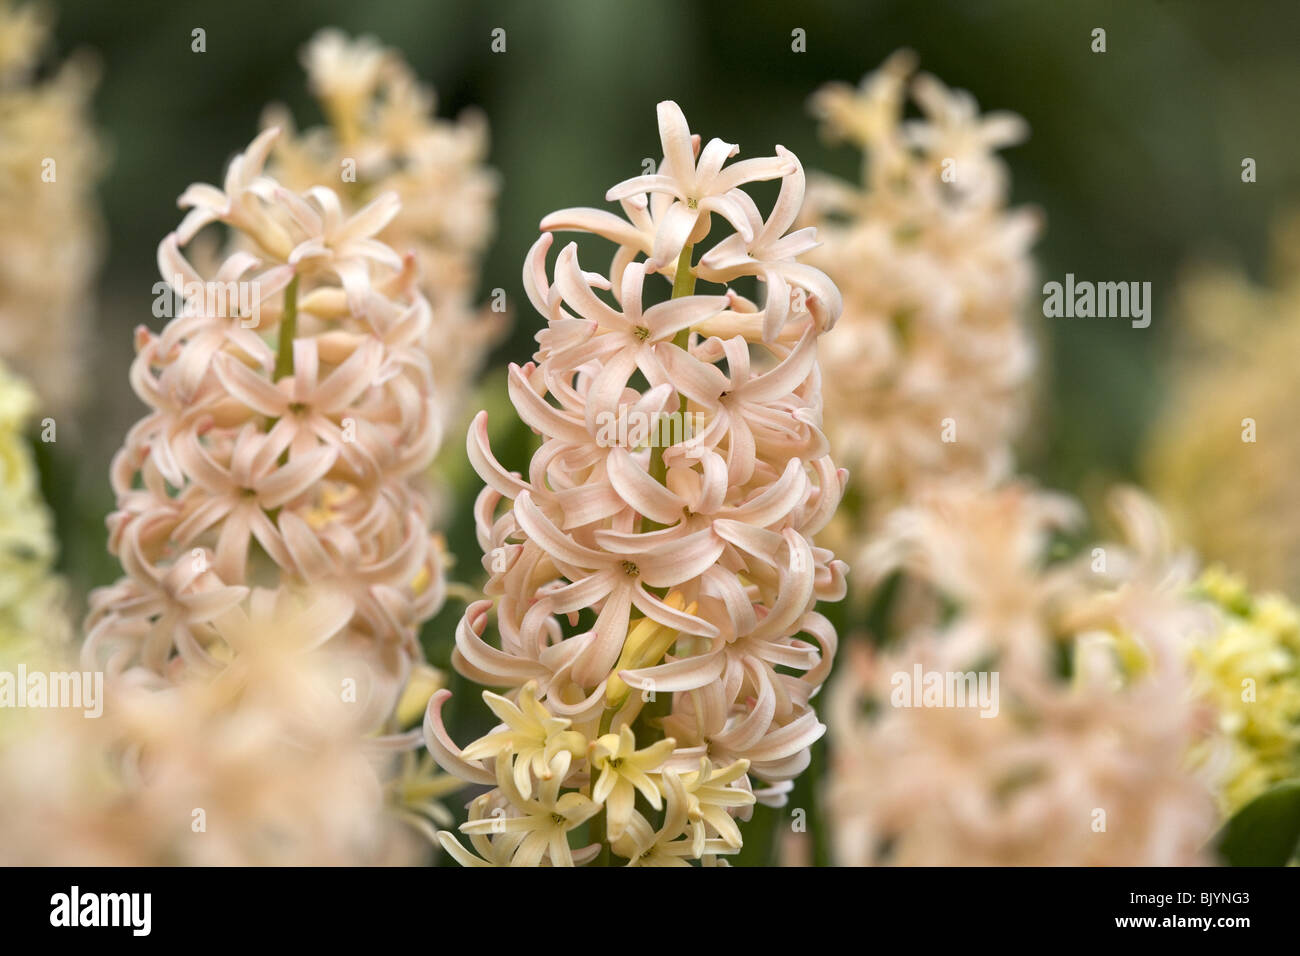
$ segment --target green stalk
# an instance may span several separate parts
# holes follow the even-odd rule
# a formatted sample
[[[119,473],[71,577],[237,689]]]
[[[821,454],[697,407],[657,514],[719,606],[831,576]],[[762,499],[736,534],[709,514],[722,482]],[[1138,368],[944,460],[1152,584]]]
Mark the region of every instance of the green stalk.
[[[607,706],[604,710],[599,725],[598,736],[603,736],[611,732],[613,719],[619,708]]]
[[[693,244],[686,244],[683,248],[677,263],[671,298],[675,299],[694,294],[696,278],[692,270],[691,261],[693,250]],[[666,480],[666,466],[663,460],[663,447],[657,441],[651,450],[649,474],[662,485]],[[678,331],[673,341],[678,348],[687,349],[689,345],[690,329],[685,328]],[[679,396],[679,414],[684,414],[686,406],[686,400],[684,396]],[[649,522],[652,530],[661,527],[657,523]]]
[[[299,284],[299,278],[296,274],[287,287],[285,294],[284,313],[279,327],[275,368],[273,372],[273,381],[279,381],[294,373],[293,343],[296,335],[297,317],[297,296]],[[289,454],[287,447],[278,459],[281,466],[288,464]],[[267,512],[272,522],[278,522],[279,507]],[[266,431],[270,431],[276,421],[272,419],[266,423]]]
[[[606,835],[606,822],[605,815],[606,811],[602,808],[592,820],[592,839],[599,844],[600,849],[596,857],[587,865],[595,867],[610,867],[611,850]]]
[[[591,839],[600,845],[598,856],[588,865],[610,867],[611,850],[607,837],[607,827],[606,812],[604,808],[592,819]],[[599,725],[598,736],[602,736],[610,732],[613,720],[619,708],[606,706],[602,714]],[[593,767],[589,772],[589,796],[593,796],[596,782],[596,775]]]
[[[672,295],[673,299],[681,297],[693,295],[696,283],[696,277],[692,270],[691,260],[693,253],[693,244],[687,243],[683,248],[679,256],[675,273]]]
[[[287,287],[285,294],[284,313],[280,324],[276,359],[273,380],[278,381],[292,374],[294,370],[293,342],[296,335],[297,317],[297,298],[299,278],[296,274]]]

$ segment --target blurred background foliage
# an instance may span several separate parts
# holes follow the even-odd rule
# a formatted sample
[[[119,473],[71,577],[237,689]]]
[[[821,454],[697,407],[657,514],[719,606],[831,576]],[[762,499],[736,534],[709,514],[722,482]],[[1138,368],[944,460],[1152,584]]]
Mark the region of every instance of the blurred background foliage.
[[[103,547],[110,456],[142,409],[126,385],[133,327],[151,324],[156,243],[180,221],[175,199],[190,181],[219,181],[228,158],[253,138],[266,103],[284,102],[303,126],[318,122],[297,57],[304,43],[324,25],[372,35],[404,52],[418,76],[435,87],[443,116],[474,106],[486,112],[492,132],[492,162],[502,175],[498,236],[486,263],[482,294],[504,288],[515,322],[472,406],[493,408],[493,444],[509,468],[524,466],[529,436],[511,437],[501,370],[507,361],[527,361],[539,323],[522,294],[520,266],[544,213],[572,205],[601,205],[606,187],[636,173],[657,148],[653,104],[667,97],[680,102],[696,131],[740,143],[744,155],[761,155],[778,142],[797,152],[806,167],[856,179],[857,152],[822,144],[806,108],[809,95],[826,80],[856,81],[902,45],[918,51],[922,68],[975,95],[983,109],[1009,109],[1028,119],[1032,138],[1006,154],[1013,173],[1013,202],[1041,207],[1047,230],[1037,249],[1041,277],[1152,282],[1155,307],[1151,327],[1140,331],[1119,320],[1037,319],[1043,339],[1044,395],[1023,450],[1023,468],[1051,485],[1082,491],[1134,475],[1142,441],[1166,394],[1166,356],[1178,343],[1175,284],[1192,262],[1218,258],[1265,279],[1270,225],[1300,196],[1300,59],[1296,55],[1300,8],[1291,0],[1229,4],[1213,0],[934,3],[911,0],[752,3],[664,0],[653,4],[573,0],[457,3],[420,0],[271,4],[261,0],[109,2],[56,3],[58,53],[84,48],[96,52],[103,68],[95,115],[111,151],[102,194],[109,244],[85,410],[44,453],[45,483],[58,517],[64,564],[77,592],[111,581],[119,571]],[[446,437],[457,494],[447,535],[464,580],[476,579],[479,559],[468,508],[480,483],[459,460],[464,431]],[[460,605],[455,603],[425,631],[431,658],[444,666]],[[775,851],[758,822],[747,832],[746,861],[762,861]],[[1241,160],[1249,155],[1258,162],[1258,183],[1241,183]],[[1090,31],[1107,31],[1107,53],[1090,52]],[[191,30],[206,30],[206,53],[191,53]],[[506,29],[507,50],[491,52],[491,30]],[[793,29],[806,30],[807,53],[791,52]],[[459,740],[475,728],[452,725]]]

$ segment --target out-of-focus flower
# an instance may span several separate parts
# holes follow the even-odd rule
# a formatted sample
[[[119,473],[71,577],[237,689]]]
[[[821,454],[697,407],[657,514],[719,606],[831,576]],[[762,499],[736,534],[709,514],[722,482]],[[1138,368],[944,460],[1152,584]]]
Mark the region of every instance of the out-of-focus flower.
[[[365,735],[361,704],[346,694],[347,681],[358,672],[355,657],[329,639],[349,624],[350,604],[341,594],[319,593],[297,598],[280,591],[254,590],[247,611],[231,607],[214,621],[236,652],[210,674],[184,673],[166,682],[139,668],[107,687],[102,716],[88,719],[78,710],[27,711],[21,731],[0,739],[0,861],[7,865],[359,865],[414,863],[426,857],[429,846],[400,820],[419,823],[418,813],[446,816],[432,801],[446,781],[426,772],[417,795],[411,774],[397,777],[393,765],[403,741]],[[406,790],[384,784],[387,777],[404,781]]]
[[[1039,232],[1039,217],[1033,210],[1007,210],[1008,175],[995,150],[1022,140],[1027,132],[1020,118],[1000,112],[981,116],[969,93],[950,90],[929,74],[913,75],[916,64],[911,51],[899,51],[855,88],[835,82],[818,91],[812,105],[830,138],[845,140],[864,151],[861,186],[814,175],[800,222],[816,226],[821,243],[805,259],[831,277],[844,295],[844,313],[833,348],[822,355],[829,438],[835,455],[853,474],[849,513],[858,515],[860,533],[909,497],[917,485],[939,475],[981,476],[993,481],[1011,474],[1011,446],[1025,418],[1027,387],[1036,361],[1024,311],[1034,275],[1028,249]],[[903,121],[909,93],[922,113],[921,119]]]
[[[700,148],[676,103],[658,105],[664,159],[656,173],[615,186],[606,197],[620,202],[629,220],[596,209],[567,209],[544,218],[542,227],[597,233],[619,245],[609,277],[581,269],[574,243],[563,248],[548,276],[549,231],[533,245],[523,277],[532,304],[547,321],[534,362],[510,368],[509,389],[517,414],[543,438],[525,479],[500,467],[488,446],[485,416],[476,418],[467,443],[471,461],[486,484],[476,507],[490,600],[472,603],[459,627],[453,663],[464,676],[481,684],[513,688],[506,697],[484,696],[505,725],[461,751],[442,727],[443,691],[432,698],[424,729],[429,748],[448,771],[497,789],[470,808],[471,854],[446,833],[443,846],[465,864],[568,864],[615,855],[637,865],[712,862],[742,846],[736,818],[746,819],[756,799],[779,804],[824,729],[810,703],[830,669],[837,634],[814,604],[843,597],[845,566],[811,539],[832,518],[846,475],[832,463],[823,434],[817,339],[839,317],[839,294],[824,274],[797,262],[812,234],[786,234],[803,195],[803,171],[791,153],[725,165],[737,148],[716,139]],[[750,275],[768,288],[762,309],[727,287],[712,295],[695,293],[696,280],[722,284]],[[782,178],[780,196],[766,220],[740,184]],[[736,230],[696,258],[695,244],[709,236],[715,215]],[[566,835],[590,818],[592,844],[572,853]],[[483,639],[494,602],[499,647]],[[750,776],[769,784],[755,792]]]
[[[1198,688],[1214,706],[1218,715],[1218,734],[1204,745],[1205,760],[1222,774],[1220,803],[1225,815],[1230,815],[1276,782],[1300,776],[1300,609],[1280,594],[1251,595],[1241,577],[1228,574],[1220,567],[1211,567],[1199,579],[1196,586],[1223,611],[1223,623],[1211,637],[1195,645],[1192,656]]]
[[[375,237],[402,255],[413,254],[419,273],[419,287],[432,305],[432,319],[425,344],[440,393],[444,426],[453,424],[488,353],[506,329],[506,315],[475,304],[481,260],[493,233],[498,177],[485,164],[489,137],[484,116],[469,110],[453,121],[437,118],[434,92],[419,82],[396,50],[385,48],[371,36],[351,39],[336,29],[322,30],[302,52],[309,85],[326,118],[326,125],[296,132],[289,110],[279,105],[268,108],[263,125],[287,131],[276,142],[268,164],[275,178],[299,192],[321,184],[338,192],[345,209],[356,209],[389,192],[396,196],[401,206]]]
[[[833,769],[828,796],[836,858],[844,864],[977,865],[1175,865],[1199,863],[1217,821],[1209,779],[1193,770],[1193,749],[1209,731],[1211,711],[1194,698],[1187,652],[1212,628],[1213,614],[1189,595],[1186,564],[1168,548],[1160,517],[1149,503],[1129,491],[1116,497],[1116,514],[1128,543],[1102,545],[1072,561],[1051,564],[1042,529],[1060,506],[1019,485],[949,499],[927,498],[916,504],[904,530],[913,543],[920,528],[936,539],[907,572],[951,600],[943,615],[918,624],[881,652],[858,645],[834,689],[831,720]],[[955,566],[941,562],[959,529],[936,530],[961,514],[981,535],[952,550]],[[983,678],[978,701],[945,695],[956,679],[973,695],[972,678]],[[968,555],[982,546],[987,566],[971,575]],[[958,493],[952,482],[941,486],[949,496]]]
[[[100,224],[94,192],[103,165],[102,147],[92,129],[88,107],[97,72],[86,56],[75,56],[43,80],[37,74],[51,30],[44,5],[0,0],[0,356],[39,391],[42,409],[58,417],[73,407],[78,399],[85,336],[94,314],[92,288],[101,253]]]
[[[32,391],[0,362],[0,645],[8,656],[42,655],[60,648],[70,637],[71,629],[64,606],[64,587],[54,571],[56,548],[51,516],[40,494],[37,471],[25,432],[36,398]]]
[[[15,4],[10,0],[6,0],[0,11],[0,78],[10,80],[16,77],[28,77],[42,54],[50,33],[49,12],[47,7],[34,3]]]
[[[190,208],[182,236],[170,235],[159,246],[160,272],[182,300],[176,315],[159,334],[138,329],[131,383],[151,412],[131,430],[111,469],[118,508],[109,518],[110,548],[122,561],[127,576],[92,595],[83,659],[116,675],[136,665],[160,675],[213,672],[233,652],[221,622],[246,605],[252,586],[295,592],[310,588],[347,597],[349,617],[333,638],[367,664],[354,675],[363,710],[375,727],[390,716],[414,663],[421,659],[417,629],[442,603],[440,552],[429,530],[430,503],[423,476],[437,447],[439,415],[425,343],[431,312],[401,258],[373,237],[397,211],[393,197],[381,197],[349,216],[324,186],[298,196],[283,188],[261,170],[277,132],[268,130],[232,163],[223,188],[192,186],[181,199]],[[211,277],[201,275],[181,252],[181,241],[210,221],[222,223],[258,252],[234,251]]]
[[[1199,262],[1180,283],[1176,306],[1179,328],[1188,330],[1180,345],[1166,407],[1149,429],[1142,474],[1168,511],[1177,530],[1209,560],[1219,561],[1246,577],[1254,587],[1295,593],[1300,586],[1300,518],[1295,509],[1295,476],[1300,469],[1300,438],[1292,421],[1300,390],[1287,359],[1300,348],[1300,215],[1280,221],[1273,240],[1272,282],[1265,287],[1253,281],[1241,270]]]
[[[972,660],[998,656],[1002,665],[1040,671],[1053,651],[1053,637],[1048,621],[1051,609],[1073,582],[1073,570],[1047,565],[1053,535],[1077,526],[1083,515],[1077,503],[1065,496],[1042,491],[1021,480],[993,488],[978,482],[937,478],[916,487],[911,504],[892,511],[864,550],[862,572],[867,584],[875,584],[894,571],[903,571],[909,594],[891,626],[903,632],[940,627],[954,602],[962,608],[959,618],[950,621],[944,633],[949,654]]]

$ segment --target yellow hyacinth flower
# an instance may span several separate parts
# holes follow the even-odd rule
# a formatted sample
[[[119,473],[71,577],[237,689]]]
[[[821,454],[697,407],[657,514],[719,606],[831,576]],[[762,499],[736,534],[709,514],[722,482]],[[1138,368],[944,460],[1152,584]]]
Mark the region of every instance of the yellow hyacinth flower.
[[[1200,690],[1218,712],[1218,735],[1202,748],[1204,758],[1221,771],[1220,807],[1229,816],[1276,782],[1300,775],[1300,609],[1280,595],[1251,596],[1243,580],[1216,567],[1204,572],[1198,588],[1224,612],[1224,625],[1212,639],[1193,648],[1192,659]]]

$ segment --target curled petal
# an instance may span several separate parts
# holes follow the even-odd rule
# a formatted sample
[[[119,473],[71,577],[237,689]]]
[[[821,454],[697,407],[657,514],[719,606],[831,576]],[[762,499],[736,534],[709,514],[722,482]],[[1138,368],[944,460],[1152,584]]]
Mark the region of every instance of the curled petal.
[[[451,739],[445,728],[441,712],[443,704],[452,696],[451,691],[444,689],[434,693],[428,703],[423,724],[423,736],[428,750],[440,767],[455,776],[473,783],[490,785],[495,782],[495,775],[481,765],[468,762],[460,756],[461,751]]]

